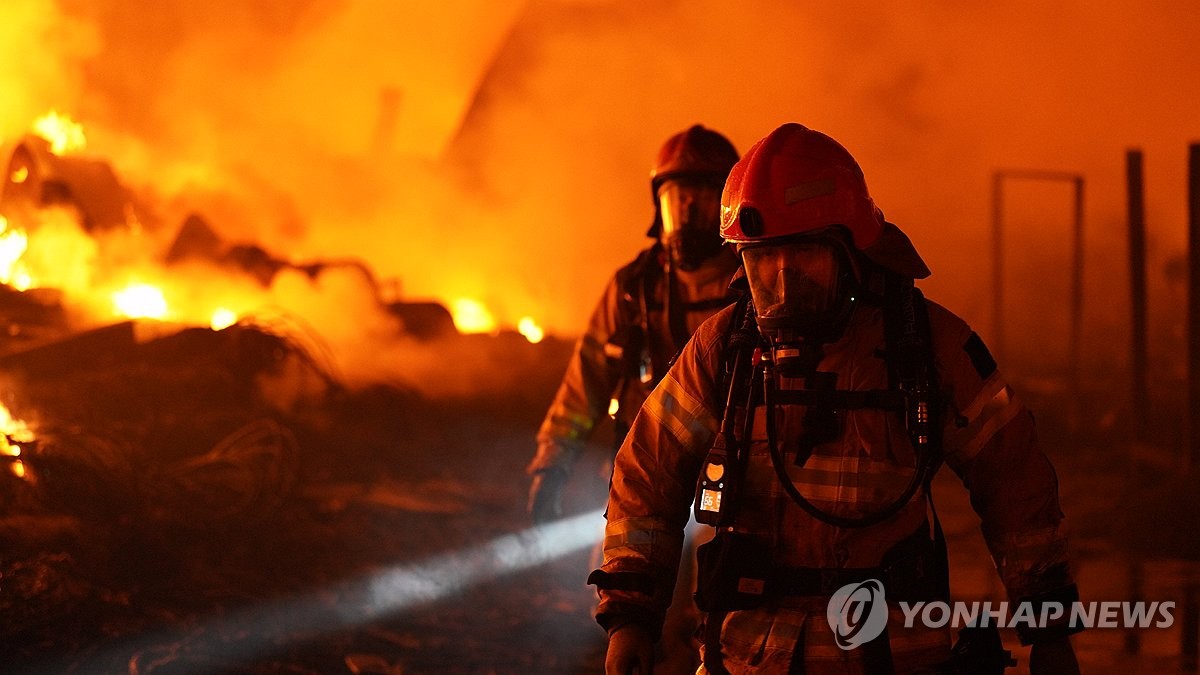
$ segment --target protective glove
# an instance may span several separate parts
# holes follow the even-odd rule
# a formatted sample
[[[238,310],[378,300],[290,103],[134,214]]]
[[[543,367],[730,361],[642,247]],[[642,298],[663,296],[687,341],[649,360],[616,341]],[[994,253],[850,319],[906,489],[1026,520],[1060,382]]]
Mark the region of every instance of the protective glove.
[[[528,510],[535,524],[542,524],[559,518],[562,512],[561,502],[563,489],[568,475],[565,470],[557,468],[550,468],[535,473],[530,486],[528,501]]]
[[[1030,675],[1079,675],[1080,671],[1076,657],[1068,637],[1064,636],[1036,642],[1032,645],[1030,655]]]
[[[653,670],[654,641],[648,629],[638,623],[627,623],[610,632],[605,664],[605,675],[650,675]]]

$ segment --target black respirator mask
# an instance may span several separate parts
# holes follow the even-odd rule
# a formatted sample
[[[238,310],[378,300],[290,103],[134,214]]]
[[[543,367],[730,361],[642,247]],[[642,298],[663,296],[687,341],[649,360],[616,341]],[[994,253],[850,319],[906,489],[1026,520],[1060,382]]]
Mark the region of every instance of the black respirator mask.
[[[662,225],[661,240],[673,263],[679,270],[692,271],[720,252],[724,243],[719,231],[719,216],[721,193],[721,186],[711,181],[681,178],[666,181],[659,189],[658,196]]]
[[[822,346],[840,338],[853,308],[857,284],[851,263],[844,246],[831,238],[814,238],[808,237],[769,243],[744,245],[740,251],[755,310],[759,331],[770,340],[773,360],[783,375],[798,376],[813,372],[823,356]]]

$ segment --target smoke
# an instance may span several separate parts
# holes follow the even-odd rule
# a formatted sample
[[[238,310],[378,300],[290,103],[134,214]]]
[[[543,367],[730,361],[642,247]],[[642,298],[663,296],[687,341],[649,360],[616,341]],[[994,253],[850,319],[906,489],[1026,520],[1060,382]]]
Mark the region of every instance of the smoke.
[[[3,8],[2,131],[11,136],[52,106],[73,113],[88,128],[90,144],[145,194],[163,196],[167,229],[188,210],[201,211],[230,240],[253,241],[292,259],[358,256],[381,278],[397,278],[406,299],[479,298],[508,326],[527,314],[560,335],[578,333],[607,276],[636,254],[651,216],[647,174],[658,146],[668,135],[699,122],[723,132],[743,151],[781,122],[798,121],[840,139],[862,163],[877,203],[912,237],[935,273],[924,288],[988,334],[990,309],[990,177],[997,167],[1074,171],[1087,175],[1087,333],[1097,358],[1110,359],[1124,332],[1125,297],[1123,152],[1132,145],[1146,149],[1152,281],[1163,292],[1162,268],[1183,247],[1185,144],[1200,135],[1195,120],[1200,84],[1189,66],[1200,61],[1200,15],[1177,3],[1061,3],[1052,8],[1027,0],[988,6],[938,2],[885,10],[865,0],[828,4],[756,0],[735,6],[713,0],[647,4],[624,0],[460,0],[436,5],[379,0],[156,3],[153,10],[111,0],[18,0]],[[1013,303],[1034,304],[1041,288],[1068,275],[1069,194],[1016,192],[1007,242],[1011,257],[1043,248],[1037,267],[1010,267]],[[1010,307],[1006,312],[1065,312],[1066,298],[1043,298],[1035,307]],[[1059,334],[1029,336],[1030,345],[1066,338]]]
[[[10,0],[0,12],[0,88],[5,93],[0,98],[0,138],[10,138],[26,130],[32,121],[53,107],[75,105],[83,94],[84,64],[99,52],[99,37],[91,24],[63,14],[53,0]]]

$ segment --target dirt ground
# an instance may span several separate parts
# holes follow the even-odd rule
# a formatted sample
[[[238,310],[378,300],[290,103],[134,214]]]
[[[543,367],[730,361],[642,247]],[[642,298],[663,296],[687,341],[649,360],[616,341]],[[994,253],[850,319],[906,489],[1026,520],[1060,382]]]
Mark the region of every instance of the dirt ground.
[[[232,339],[197,335],[149,350],[138,348],[106,362],[24,368],[9,386],[24,393],[9,402],[15,415],[36,413],[50,432],[25,457],[37,483],[5,475],[0,492],[0,673],[476,673],[602,673],[604,636],[590,617],[593,595],[584,584],[602,525],[604,434],[574,473],[566,500],[568,515],[585,514],[555,531],[532,532],[523,506],[534,433],[565,364],[570,343],[550,339],[536,346],[506,338],[457,343],[452,348],[482,350],[502,370],[521,373],[477,395],[432,399],[401,385],[346,391],[310,375],[281,408],[278,384],[309,367],[286,358],[287,346],[252,334]],[[1139,486],[1158,483],[1163,471],[1140,479],[1111,432],[1066,436],[1056,410],[1044,415],[1045,445],[1059,469],[1085,599],[1126,599],[1128,558],[1146,565],[1145,595],[1177,600],[1189,567],[1178,559],[1193,554],[1187,513],[1163,530],[1185,534],[1151,537],[1130,513],[1176,508],[1173,502],[1142,499]],[[952,551],[954,593],[960,597],[998,597],[999,587],[965,496],[953,475],[943,472],[935,486]],[[1095,630],[1075,638],[1086,673],[1178,673],[1179,624],[1172,630],[1143,631],[1141,655],[1126,656],[1122,632]],[[1009,634],[1008,642],[1026,669],[1027,658]]]

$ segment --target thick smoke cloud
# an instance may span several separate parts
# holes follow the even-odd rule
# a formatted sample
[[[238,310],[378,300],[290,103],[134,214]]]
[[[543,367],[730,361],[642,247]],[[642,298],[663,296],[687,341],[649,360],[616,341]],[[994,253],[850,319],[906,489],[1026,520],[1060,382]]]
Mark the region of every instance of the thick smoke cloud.
[[[111,157],[122,173],[144,188],[213,215],[214,224],[231,238],[254,239],[293,258],[359,256],[382,277],[398,277],[408,297],[479,297],[508,324],[529,313],[557,332],[576,333],[606,277],[640,247],[651,212],[646,175],[657,147],[668,135],[698,121],[724,132],[743,150],[782,121],[799,121],[839,138],[860,159],[879,205],[912,236],[936,273],[924,287],[987,332],[990,320],[990,173],[999,167],[1077,171],[1087,175],[1088,328],[1095,359],[1111,360],[1124,334],[1125,281],[1123,152],[1132,145],[1146,149],[1153,285],[1167,293],[1162,268],[1183,246],[1185,145],[1200,136],[1195,120],[1200,82],[1190,66],[1200,62],[1200,15],[1177,3],[1060,3],[1052,8],[1028,0],[999,4],[927,3],[888,10],[864,0],[821,4],[758,0],[736,5],[710,0],[649,5],[626,0],[393,3],[382,0],[219,2],[168,1],[142,7],[118,2],[23,0],[5,4],[4,132],[11,135],[51,106],[71,112],[90,129],[93,150]],[[1009,203],[1012,301],[1060,317],[1065,308],[1070,195],[1038,186],[1013,188]],[[1059,334],[1029,341],[1065,340]]]

